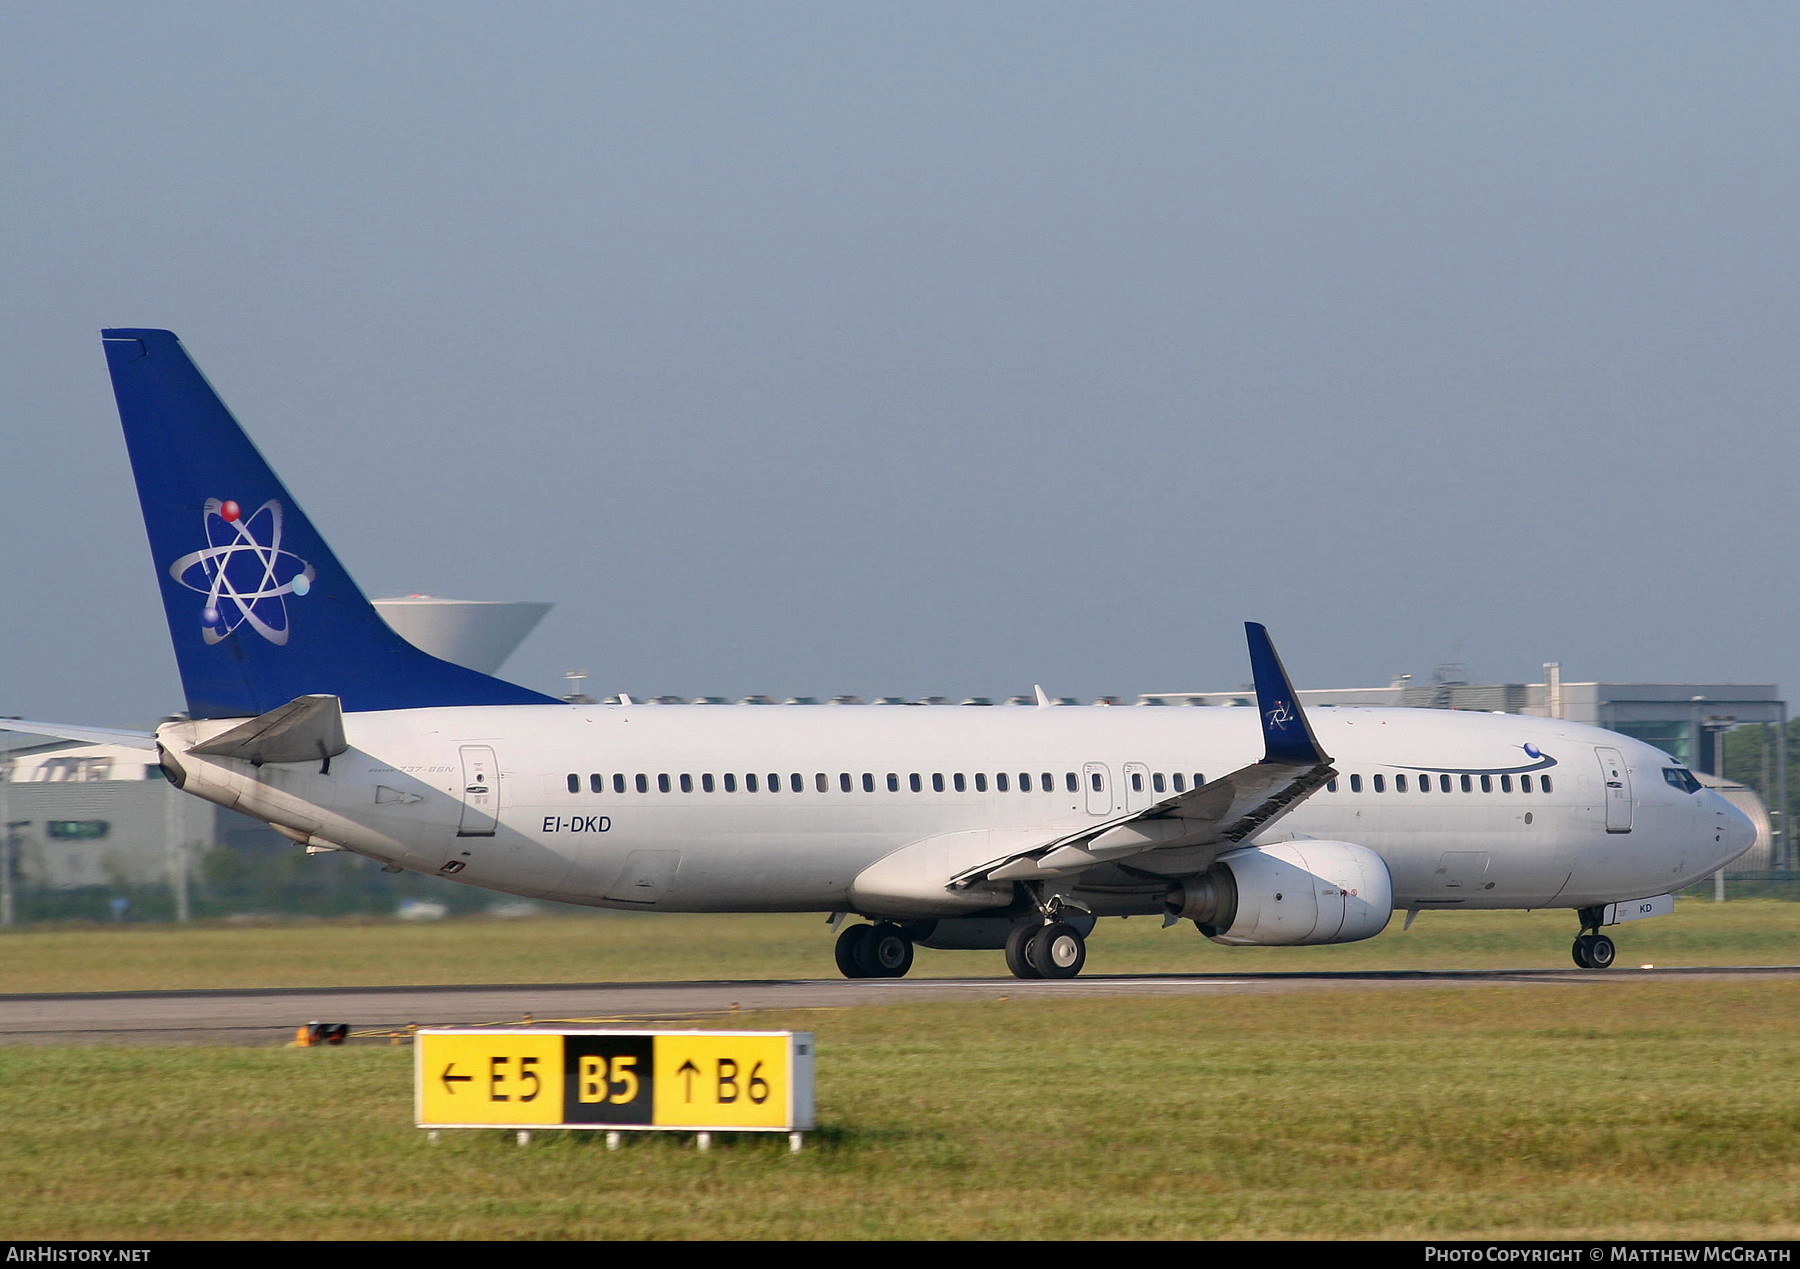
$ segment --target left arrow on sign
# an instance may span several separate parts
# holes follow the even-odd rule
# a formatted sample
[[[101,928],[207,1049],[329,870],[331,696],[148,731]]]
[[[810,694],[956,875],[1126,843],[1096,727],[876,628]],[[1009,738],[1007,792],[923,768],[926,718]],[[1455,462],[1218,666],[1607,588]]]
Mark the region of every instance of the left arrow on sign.
[[[447,1094],[454,1094],[453,1084],[459,1082],[471,1082],[473,1077],[465,1075],[454,1075],[454,1062],[447,1064],[440,1078],[445,1088]]]

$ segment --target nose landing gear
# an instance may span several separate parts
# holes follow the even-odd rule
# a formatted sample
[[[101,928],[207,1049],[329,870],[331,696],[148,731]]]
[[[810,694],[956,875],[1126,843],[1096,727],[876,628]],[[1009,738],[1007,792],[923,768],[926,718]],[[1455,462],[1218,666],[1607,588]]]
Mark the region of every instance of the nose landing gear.
[[[1614,963],[1616,951],[1613,941],[1606,935],[1594,933],[1578,935],[1573,945],[1572,954],[1575,965],[1585,969],[1607,969]]]
[[[1599,927],[1604,918],[1602,908],[1580,909],[1581,930],[1574,942],[1571,956],[1578,967],[1586,969],[1607,969],[1613,965],[1616,954],[1614,943],[1609,937],[1598,932]]]

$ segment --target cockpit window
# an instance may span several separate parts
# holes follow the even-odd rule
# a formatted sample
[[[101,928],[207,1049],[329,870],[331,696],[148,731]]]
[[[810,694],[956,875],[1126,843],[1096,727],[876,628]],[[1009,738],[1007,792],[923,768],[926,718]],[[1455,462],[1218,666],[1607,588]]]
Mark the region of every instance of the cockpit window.
[[[1668,784],[1677,789],[1689,793],[1699,792],[1703,787],[1690,770],[1677,767],[1667,767],[1662,769],[1663,777]]]

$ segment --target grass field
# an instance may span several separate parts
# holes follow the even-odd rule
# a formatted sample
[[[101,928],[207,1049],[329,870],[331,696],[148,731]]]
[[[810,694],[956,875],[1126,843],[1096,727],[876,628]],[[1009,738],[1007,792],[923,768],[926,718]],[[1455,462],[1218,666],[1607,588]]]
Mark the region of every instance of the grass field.
[[[47,926],[0,932],[0,992],[141,990],[215,987],[342,986],[836,977],[831,936],[820,916],[700,916],[577,913],[520,920],[474,917],[424,924],[352,919],[245,926],[220,924]],[[1426,913],[1405,933],[1398,918],[1384,934],[1363,943],[1307,948],[1225,948],[1202,939],[1188,922],[1164,931],[1154,917],[1102,921],[1091,940],[1087,973],[1232,973],[1322,970],[1567,967],[1576,918],[1567,911]],[[1621,968],[1643,964],[1715,965],[1800,963],[1800,903],[1750,899],[1721,904],[1683,898],[1671,916],[1614,928]],[[1000,953],[920,950],[913,975],[1005,977]]]
[[[818,1033],[820,1134],[796,1157],[777,1139],[734,1137],[699,1155],[684,1138],[643,1138],[609,1154],[595,1136],[543,1134],[523,1149],[500,1131],[449,1133],[434,1147],[411,1124],[408,1049],[0,1049],[0,1235],[9,1238],[926,1239],[1292,1238],[1790,1238],[1800,1235],[1800,985],[1785,981],[1655,982],[1624,979],[1604,990],[1544,986],[1144,1000],[1048,1000],[771,1014],[750,1021]]]
[[[543,1134],[525,1149],[497,1130],[450,1133],[434,1147],[411,1124],[411,1050],[374,1044],[333,1049],[0,1047],[0,1239],[560,1239],[1795,1238],[1800,1230],[1800,983],[1780,979],[1655,981],[1617,971],[1564,984],[1138,999],[1031,999],[733,1016],[730,1025],[808,1029],[819,1036],[819,1131],[796,1157],[777,1138],[727,1138],[703,1155],[684,1137],[639,1138],[613,1154],[590,1134]],[[434,925],[327,923],[247,928],[54,928],[0,934],[0,959],[11,991],[195,986],[808,977],[830,974],[830,940],[818,918],[572,917],[507,922],[471,919]],[[1102,924],[1089,973],[1564,965],[1571,918],[1558,914],[1431,914],[1366,944],[1310,949],[1224,949],[1145,920]],[[1800,904],[1682,902],[1674,916],[1620,929],[1621,963],[1791,964],[1800,945]],[[1002,974],[994,953],[923,953],[917,973]]]

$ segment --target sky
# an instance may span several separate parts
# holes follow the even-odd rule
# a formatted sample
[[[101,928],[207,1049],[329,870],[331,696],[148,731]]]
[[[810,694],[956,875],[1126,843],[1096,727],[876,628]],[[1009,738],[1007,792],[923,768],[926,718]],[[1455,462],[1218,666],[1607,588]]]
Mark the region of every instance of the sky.
[[[97,336],[104,325],[173,328],[367,593],[554,602],[505,675],[554,694],[577,666],[592,693],[1008,696],[1225,689],[1248,679],[1241,622],[1268,623],[1299,686],[1369,686],[1457,661],[1473,681],[1538,681],[1550,659],[1572,680],[1800,682],[1793,591],[1800,176],[1800,8],[1788,4],[776,3],[9,3],[0,25],[0,715],[140,727],[183,704]]]

